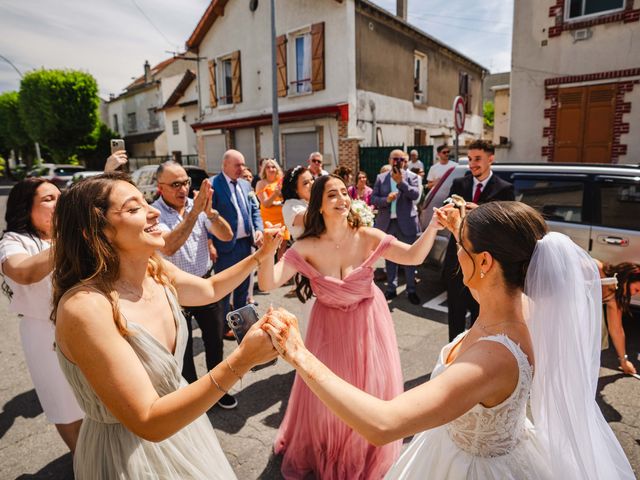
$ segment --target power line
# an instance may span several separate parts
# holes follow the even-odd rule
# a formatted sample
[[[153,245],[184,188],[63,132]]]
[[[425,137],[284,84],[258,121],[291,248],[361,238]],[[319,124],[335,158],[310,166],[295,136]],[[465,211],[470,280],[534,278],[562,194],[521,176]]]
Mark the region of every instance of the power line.
[[[155,25],[151,19],[143,10],[137,3],[135,0],[130,0],[137,9],[145,18],[149,23],[163,38],[169,45],[173,46],[177,45],[174,43],[165,36],[163,32]]]
[[[491,19],[490,20],[479,18],[466,17],[447,15],[430,13],[428,14],[414,14],[414,16],[424,16],[428,15],[430,17],[438,17],[447,18],[465,21],[482,22],[507,25],[511,26],[513,24],[510,22],[504,22]]]
[[[476,32],[502,36],[511,36],[511,33],[507,32],[501,32],[485,30],[479,29],[474,27],[470,27],[458,25],[442,22],[437,21],[424,16],[416,15],[411,15],[412,17],[416,17],[426,22],[429,22],[438,25],[445,26],[458,29],[463,30],[470,33]]]

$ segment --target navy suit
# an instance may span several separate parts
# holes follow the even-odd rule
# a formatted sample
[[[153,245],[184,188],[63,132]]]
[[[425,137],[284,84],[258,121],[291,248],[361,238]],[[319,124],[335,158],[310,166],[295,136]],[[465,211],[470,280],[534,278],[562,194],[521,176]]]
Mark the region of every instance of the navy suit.
[[[250,197],[252,191],[251,186],[245,179],[237,179],[237,190],[239,190],[247,210],[249,230],[247,230],[248,236],[244,238],[238,239],[238,217],[236,208],[232,200],[231,191],[224,174],[221,173],[211,178],[214,193],[212,199],[212,205],[229,224],[233,233],[233,238],[227,242],[222,241],[214,236],[211,236],[219,257],[214,265],[214,271],[218,273],[234,265],[251,254],[251,247],[253,246],[254,232],[264,230],[263,224],[259,209]],[[249,276],[233,291],[234,308],[239,308],[246,305],[248,294]],[[225,317],[229,310],[230,294],[223,298],[223,310]]]
[[[458,262],[456,241],[452,234],[448,245],[444,262],[443,274],[447,289],[447,294],[449,333],[450,341],[464,331],[467,311],[471,312],[471,325],[475,322],[479,312],[479,306],[472,296],[469,290],[463,283],[463,276]],[[513,185],[493,174],[480,194],[478,204],[494,201],[504,201],[515,200]],[[473,195],[473,176],[468,174],[463,177],[455,179],[452,184],[449,195],[456,194],[463,197],[465,201],[471,202]]]
[[[396,199],[396,218],[391,219],[391,203],[387,202],[387,197],[391,191],[391,172],[379,174],[376,179],[371,197],[371,202],[378,210],[375,221],[375,227],[395,236],[398,240],[410,244],[414,243],[420,230],[418,222],[417,211],[414,202],[419,196],[419,177],[411,171],[402,170],[403,181],[397,184],[398,195]],[[386,292],[395,293],[397,286],[397,264],[386,260],[387,282]],[[408,293],[415,293],[415,266],[404,266]]]

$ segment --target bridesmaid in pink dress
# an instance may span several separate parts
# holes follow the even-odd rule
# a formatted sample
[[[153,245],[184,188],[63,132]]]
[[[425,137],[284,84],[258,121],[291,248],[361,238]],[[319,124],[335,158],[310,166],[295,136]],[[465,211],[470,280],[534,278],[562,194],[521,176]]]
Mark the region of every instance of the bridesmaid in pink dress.
[[[351,198],[341,177],[331,175],[321,177],[314,183],[305,220],[305,231],[277,264],[273,264],[273,256],[269,256],[259,268],[259,285],[262,290],[270,290],[284,284],[298,271],[305,277],[297,287],[298,296],[304,301],[314,294],[317,298],[311,312],[306,341],[309,350],[344,380],[379,398],[391,399],[404,391],[397,342],[389,308],[382,292],[373,282],[373,265],[380,256],[401,264],[419,264],[429,251],[435,237],[435,230],[428,230],[412,245],[403,244],[380,230],[359,226],[359,218],[350,210]],[[275,441],[275,454],[283,454],[282,473],[287,480],[312,477],[324,479],[381,479],[400,454],[401,440],[382,447],[375,447],[333,415],[296,375],[285,416]]]

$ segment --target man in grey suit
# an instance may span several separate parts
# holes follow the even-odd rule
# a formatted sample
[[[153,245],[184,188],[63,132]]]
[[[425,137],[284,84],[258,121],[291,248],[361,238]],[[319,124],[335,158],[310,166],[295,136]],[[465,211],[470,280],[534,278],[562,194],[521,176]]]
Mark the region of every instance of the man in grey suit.
[[[414,202],[419,196],[419,177],[414,173],[403,168],[408,159],[407,154],[401,150],[393,150],[389,157],[389,163],[392,167],[391,171],[378,175],[373,188],[371,203],[377,207],[378,211],[375,221],[375,227],[395,236],[400,241],[411,244],[416,240],[419,230],[417,211]],[[385,297],[389,300],[397,297],[397,269],[398,265],[387,260],[386,264],[387,282]],[[404,266],[407,288],[408,299],[413,304],[419,304],[420,300],[416,293],[415,266]]]

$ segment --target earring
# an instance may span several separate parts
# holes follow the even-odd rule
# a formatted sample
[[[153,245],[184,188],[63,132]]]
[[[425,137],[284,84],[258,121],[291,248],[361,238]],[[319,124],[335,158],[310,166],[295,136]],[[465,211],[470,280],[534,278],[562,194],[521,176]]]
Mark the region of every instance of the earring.
[[[482,280],[485,276],[485,272],[481,271],[480,273],[480,277]]]

